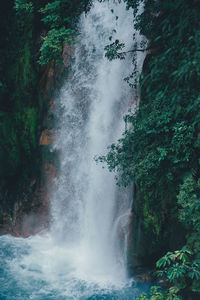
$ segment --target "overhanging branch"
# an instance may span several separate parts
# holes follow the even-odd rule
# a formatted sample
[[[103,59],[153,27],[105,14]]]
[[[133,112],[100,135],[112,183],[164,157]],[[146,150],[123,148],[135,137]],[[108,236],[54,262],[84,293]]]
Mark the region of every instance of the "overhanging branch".
[[[128,51],[120,52],[117,54],[124,55],[128,53],[139,52],[144,52],[149,50],[153,50],[153,48],[147,47],[149,48],[141,49],[136,49],[138,48],[134,49]]]

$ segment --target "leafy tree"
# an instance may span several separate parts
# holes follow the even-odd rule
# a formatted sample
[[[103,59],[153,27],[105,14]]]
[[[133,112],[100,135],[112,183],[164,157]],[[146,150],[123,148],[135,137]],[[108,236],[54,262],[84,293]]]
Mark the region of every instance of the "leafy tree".
[[[45,37],[42,45],[40,49],[41,53],[39,60],[40,65],[46,65],[49,61],[53,61],[57,64],[61,63],[62,62],[62,58],[63,44],[67,43],[65,44],[71,45],[75,43],[75,39],[74,38],[75,34],[75,30],[69,29],[67,29],[63,27],[59,28],[61,29],[51,29],[48,33],[46,37]]]
[[[180,190],[178,196],[177,196],[179,207],[179,219],[184,223],[186,227],[188,232],[187,237],[187,242],[190,248],[193,249],[194,253],[195,254],[197,259],[200,261],[200,212],[199,214],[200,208],[200,179],[199,177],[197,181],[192,175],[188,175],[184,180],[183,184],[180,186]]]
[[[140,80],[141,98],[140,105],[135,113],[130,113],[125,117],[126,129],[121,139],[116,143],[110,146],[108,154],[99,158],[99,161],[107,163],[109,170],[118,172],[118,184],[126,185],[134,180],[137,192],[142,196],[137,199],[137,216],[141,221],[144,235],[151,227],[151,243],[170,240],[171,224],[181,222],[185,229],[186,249],[191,249],[172,252],[168,252],[157,264],[161,269],[159,274],[172,284],[172,288],[166,291],[152,290],[151,299],[193,299],[193,292],[200,293],[199,280],[199,236],[200,231],[199,214],[200,197],[199,190],[200,171],[199,133],[200,115],[199,111],[200,103],[200,38],[199,20],[200,14],[200,6],[198,1],[179,0],[175,1],[151,1],[141,0],[133,1],[127,0],[127,9],[132,8],[136,19],[135,28],[149,40],[148,45],[136,45],[127,52],[132,52],[148,50]],[[127,55],[123,50],[124,46],[119,40],[105,47],[107,59],[122,59]],[[171,245],[165,242],[165,249],[170,250]],[[145,5],[142,13],[138,8],[141,4]],[[133,54],[133,63],[135,64],[135,58]],[[155,248],[161,246],[155,243]],[[184,261],[187,255],[188,261]]]
[[[71,45],[75,43],[75,38],[78,33],[76,29],[76,23],[79,17],[82,12],[87,10],[90,4],[90,0],[77,0],[73,1],[67,0],[58,0],[48,3],[44,7],[40,9],[41,14],[43,15],[42,20],[45,25],[47,29],[47,33],[40,49],[41,55],[39,61],[40,65],[46,65],[49,61],[53,61],[58,64],[62,61],[62,53],[63,45],[66,44]]]

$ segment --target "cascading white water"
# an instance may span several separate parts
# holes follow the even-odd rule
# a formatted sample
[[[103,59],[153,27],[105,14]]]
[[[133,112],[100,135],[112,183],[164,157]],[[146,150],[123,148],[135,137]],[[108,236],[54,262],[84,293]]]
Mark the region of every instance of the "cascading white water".
[[[112,299],[129,300],[140,293],[133,282],[126,279],[126,254],[127,228],[132,199],[131,188],[123,189],[116,186],[114,175],[95,163],[94,156],[102,155],[107,152],[107,146],[116,141],[121,135],[124,129],[123,116],[133,102],[133,91],[123,79],[131,73],[131,56],[127,56],[125,61],[118,60],[110,62],[104,57],[104,47],[110,43],[109,36],[126,43],[127,50],[131,49],[133,42],[133,30],[132,11],[126,11],[124,2],[106,1],[101,2],[94,0],[93,6],[87,15],[81,15],[79,26],[80,33],[68,75],[57,102],[57,108],[55,114],[58,129],[54,148],[59,150],[60,156],[60,170],[53,187],[54,191],[51,204],[52,222],[50,232],[41,234],[27,239],[17,239],[8,236],[0,237],[0,267],[0,271],[7,280],[0,279],[0,285],[1,293],[7,297],[2,299],[73,300]],[[140,53],[137,58],[139,69],[145,54]],[[136,34],[138,41],[140,37]]]
[[[123,249],[120,250],[120,238],[116,223],[122,215],[127,215],[130,210],[132,198],[129,191],[116,186],[114,175],[95,163],[94,156],[107,153],[107,146],[119,138],[124,128],[123,116],[129,105],[133,92],[122,79],[130,74],[131,60],[129,56],[124,62],[119,60],[110,62],[105,58],[104,47],[110,42],[108,37],[112,36],[113,40],[118,39],[126,44],[127,49],[131,48],[133,41],[132,37],[133,31],[132,11],[126,11],[124,3],[94,2],[93,6],[87,15],[82,15],[80,22],[80,37],[76,46],[73,64],[60,95],[58,103],[56,117],[59,126],[55,147],[61,151],[60,158],[61,162],[59,178],[57,178],[55,191],[52,203],[52,214],[53,218],[52,233],[56,243],[64,244],[76,254],[74,258],[74,265],[82,276],[104,280],[113,280],[125,278],[125,257]]]

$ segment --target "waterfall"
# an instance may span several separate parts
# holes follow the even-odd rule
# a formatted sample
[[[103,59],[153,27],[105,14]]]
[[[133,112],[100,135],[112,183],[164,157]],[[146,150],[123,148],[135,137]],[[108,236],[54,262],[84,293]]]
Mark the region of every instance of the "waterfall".
[[[106,1],[102,3],[95,1],[89,13],[81,16],[79,26],[80,36],[76,46],[71,69],[59,97],[55,117],[58,122],[57,138],[54,147],[60,151],[60,172],[55,184],[55,189],[52,201],[52,234],[56,242],[63,245],[77,254],[70,259],[82,276],[99,277],[104,280],[121,279],[126,277],[125,256],[123,249],[123,241],[120,241],[120,234],[124,230],[117,228],[126,221],[120,222],[120,217],[128,215],[131,207],[132,196],[130,190],[117,187],[114,176],[100,165],[96,165],[93,157],[107,153],[107,146],[116,141],[121,135],[124,129],[123,117],[129,105],[133,92],[122,79],[130,74],[131,59],[129,55],[125,61],[118,60],[110,62],[105,58],[104,47],[110,43],[109,38],[118,39],[126,44],[127,49],[131,49],[133,41],[132,35],[133,31],[132,11],[126,11],[124,3],[110,3]],[[121,236],[121,240],[126,239]]]
[[[56,127],[56,139],[52,149],[59,152],[60,166],[58,174],[52,185],[53,192],[51,202],[51,227],[49,232],[25,239],[17,239],[7,236],[1,238],[0,249],[1,253],[0,262],[6,272],[2,274],[7,280],[4,285],[4,279],[0,282],[0,290],[11,299],[36,299],[40,300],[49,299],[69,300],[76,299],[114,299],[129,300],[140,293],[135,282],[128,279],[126,273],[126,257],[128,225],[133,195],[131,186],[127,188],[121,188],[116,185],[115,175],[95,162],[94,157],[108,153],[107,147],[121,137],[124,130],[124,124],[123,117],[134,102],[133,91],[123,79],[131,73],[131,55],[127,55],[125,60],[115,60],[111,62],[105,58],[104,47],[112,41],[118,39],[126,44],[126,50],[130,50],[133,45],[133,14],[131,10],[126,11],[124,1],[106,1],[100,2],[95,0],[89,12],[81,16],[78,26],[80,34],[77,39],[71,64],[68,68],[68,73],[57,101],[55,113]],[[140,69],[144,56],[141,52],[137,58]],[[135,32],[136,39],[140,40],[139,35]],[[8,285],[13,287],[8,291]]]

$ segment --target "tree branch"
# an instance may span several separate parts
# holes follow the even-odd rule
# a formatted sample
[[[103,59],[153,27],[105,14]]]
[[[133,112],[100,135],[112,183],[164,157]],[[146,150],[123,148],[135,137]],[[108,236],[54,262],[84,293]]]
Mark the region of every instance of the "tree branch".
[[[137,52],[144,52],[149,50],[153,50],[153,48],[149,47],[145,49],[134,49],[127,51],[117,53],[120,54],[124,55],[128,53]]]

